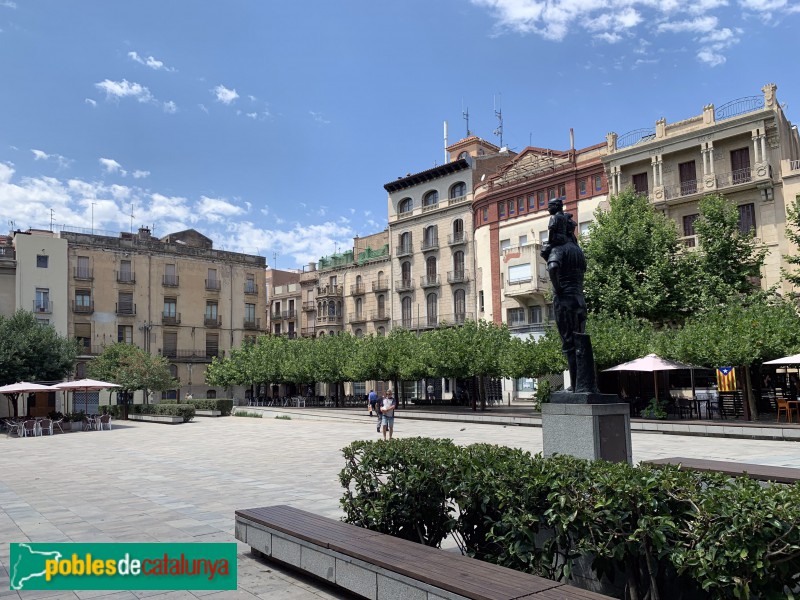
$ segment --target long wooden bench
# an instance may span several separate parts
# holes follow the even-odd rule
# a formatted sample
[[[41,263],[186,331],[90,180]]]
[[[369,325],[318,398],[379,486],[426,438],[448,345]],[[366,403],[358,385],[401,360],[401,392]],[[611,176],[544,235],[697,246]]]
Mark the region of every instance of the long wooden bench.
[[[680,465],[685,468],[705,472],[717,472],[732,476],[745,476],[756,480],[790,484],[800,481],[800,469],[788,467],[761,465],[749,463],[699,459],[680,457],[670,457],[656,460],[644,461],[645,464],[662,465]]]
[[[401,598],[415,600],[449,600],[464,599],[487,600],[598,600],[610,597],[434,548],[390,536],[287,506],[280,505],[236,511],[236,538],[249,545],[254,552],[322,579],[361,597],[377,600]]]

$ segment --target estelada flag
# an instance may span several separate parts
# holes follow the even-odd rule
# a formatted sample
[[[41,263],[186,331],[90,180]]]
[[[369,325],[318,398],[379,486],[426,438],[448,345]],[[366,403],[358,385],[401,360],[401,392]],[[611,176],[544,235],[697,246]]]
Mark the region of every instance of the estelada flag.
[[[716,369],[717,382],[718,386],[718,391],[722,391],[726,392],[731,391],[736,391],[737,389],[735,369],[734,367],[720,367]]]

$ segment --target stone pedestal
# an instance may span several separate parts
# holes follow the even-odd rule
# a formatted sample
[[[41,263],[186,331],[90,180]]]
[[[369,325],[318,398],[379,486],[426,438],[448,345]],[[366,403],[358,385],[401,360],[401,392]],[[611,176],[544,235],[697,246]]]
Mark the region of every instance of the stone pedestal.
[[[582,404],[549,402],[542,405],[543,453],[545,457],[555,454],[568,455],[590,460],[601,459],[613,462],[625,462],[632,463],[632,453],[629,403]]]

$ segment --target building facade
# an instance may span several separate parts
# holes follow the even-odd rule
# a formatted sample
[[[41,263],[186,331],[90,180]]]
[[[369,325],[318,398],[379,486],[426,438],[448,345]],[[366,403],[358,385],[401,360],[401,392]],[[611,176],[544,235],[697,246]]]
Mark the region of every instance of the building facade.
[[[300,270],[280,270],[269,267],[266,272],[267,299],[268,305],[268,318],[269,324],[265,329],[274,335],[284,335],[292,339],[299,335],[301,310]]]
[[[17,310],[32,311],[39,323],[52,325],[60,335],[67,335],[70,310],[67,289],[68,273],[67,242],[52,232],[39,230],[30,230],[26,232],[14,232],[14,246],[16,257],[15,288],[15,305]]]

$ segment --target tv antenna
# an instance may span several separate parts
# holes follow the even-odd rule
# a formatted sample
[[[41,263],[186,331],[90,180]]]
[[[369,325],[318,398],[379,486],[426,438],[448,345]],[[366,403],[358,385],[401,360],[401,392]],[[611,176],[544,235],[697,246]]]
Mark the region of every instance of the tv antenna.
[[[134,203],[131,203],[131,207],[130,220],[131,218],[130,225],[130,232],[132,235],[133,228],[134,212]]]
[[[493,96],[494,112],[495,117],[498,119],[498,126],[493,132],[494,135],[499,137],[499,144],[502,149],[503,145],[503,124],[502,109],[498,107],[499,102],[497,101],[497,97]],[[496,94],[501,98],[501,93]]]
[[[272,268],[275,269],[277,269],[277,261],[278,253],[274,251],[273,252],[273,264]]]
[[[469,137],[471,134],[469,127],[469,112],[468,107],[464,108],[463,105],[463,101],[462,103],[462,115],[466,122],[466,137]]]
[[[51,208],[50,211],[50,231],[52,232],[54,229],[54,209]]]

